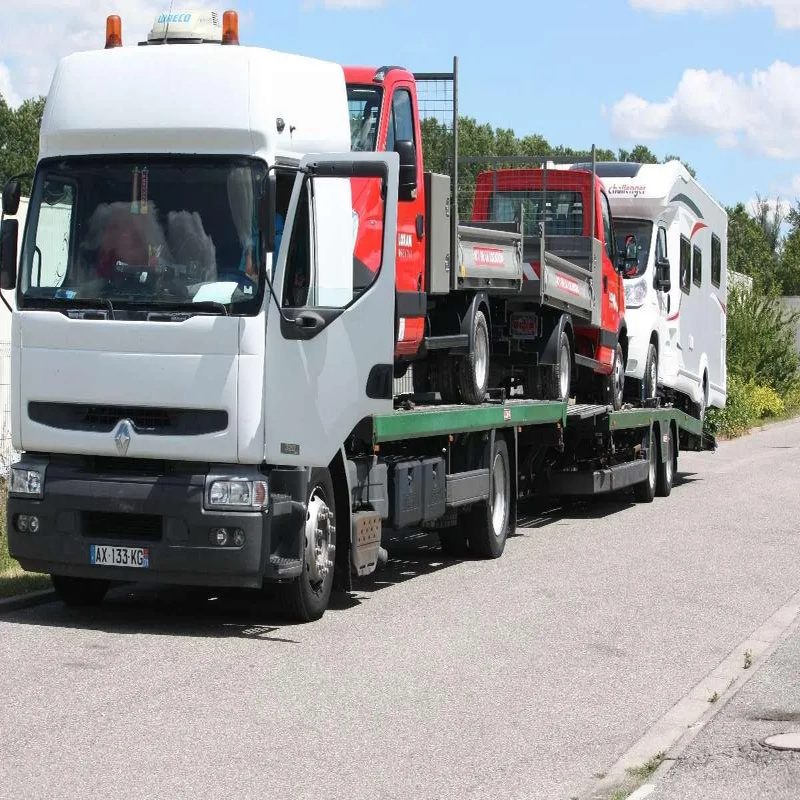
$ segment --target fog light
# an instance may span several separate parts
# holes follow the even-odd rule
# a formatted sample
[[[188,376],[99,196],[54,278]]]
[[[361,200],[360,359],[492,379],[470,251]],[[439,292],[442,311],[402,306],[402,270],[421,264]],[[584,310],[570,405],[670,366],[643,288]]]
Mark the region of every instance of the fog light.
[[[39,529],[40,525],[39,520],[37,516],[29,516],[29,530],[33,533],[37,533]]]
[[[227,545],[229,538],[229,534],[226,528],[216,528],[211,530],[210,539],[212,544],[221,547],[223,547]]]
[[[244,531],[240,529],[235,529],[233,532],[233,545],[237,547],[241,547],[244,545],[246,538]]]
[[[29,517],[26,515],[18,515],[16,523],[17,530],[24,533],[29,531]]]

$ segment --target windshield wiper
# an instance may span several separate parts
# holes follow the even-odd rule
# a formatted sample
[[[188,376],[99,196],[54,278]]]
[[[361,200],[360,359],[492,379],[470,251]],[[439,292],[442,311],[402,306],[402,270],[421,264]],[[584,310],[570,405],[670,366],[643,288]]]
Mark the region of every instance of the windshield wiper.
[[[184,311],[213,312],[222,316],[228,316],[228,309],[223,303],[212,301],[200,301],[196,302],[152,302],[147,304],[159,310],[170,311],[168,310]]]
[[[78,298],[56,297],[49,298],[41,297],[30,297],[25,299],[25,304],[28,305],[49,308],[83,308],[91,310],[100,307],[106,310],[109,319],[115,320],[115,311],[111,300],[104,298]]]

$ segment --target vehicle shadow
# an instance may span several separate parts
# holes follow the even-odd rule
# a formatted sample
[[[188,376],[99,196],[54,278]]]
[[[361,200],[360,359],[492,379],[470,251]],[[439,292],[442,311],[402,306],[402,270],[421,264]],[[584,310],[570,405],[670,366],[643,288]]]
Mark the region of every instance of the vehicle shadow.
[[[68,608],[58,601],[22,611],[9,612],[0,618],[5,623],[100,631],[121,634],[227,638],[232,637],[292,645],[302,645],[301,639],[292,636],[293,629],[299,634],[303,626],[286,619],[280,612],[273,591],[153,586],[146,584],[125,584],[113,588],[102,605],[94,608]],[[353,592],[335,592],[330,600],[329,613],[343,612],[367,603],[374,593],[460,564],[473,559],[448,556],[442,551],[436,532],[402,531],[385,533],[383,543],[389,553],[389,561],[368,577],[353,579]],[[631,493],[619,493],[590,499],[525,499],[519,505],[517,537],[566,520],[604,518],[636,504]],[[675,487],[699,480],[694,473],[679,473]]]

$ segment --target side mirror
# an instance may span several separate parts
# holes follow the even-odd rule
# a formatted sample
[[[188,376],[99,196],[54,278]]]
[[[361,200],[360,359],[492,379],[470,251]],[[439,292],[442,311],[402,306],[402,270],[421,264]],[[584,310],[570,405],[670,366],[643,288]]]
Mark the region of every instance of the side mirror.
[[[417,152],[414,142],[409,140],[396,140],[394,150],[399,155],[399,200],[404,201],[415,199],[417,191]]]
[[[20,203],[21,193],[21,186],[18,178],[11,178],[5,184],[2,191],[2,211],[4,215],[14,216],[18,211]]]
[[[670,263],[668,259],[664,258],[656,261],[655,268],[655,288],[660,291],[669,292],[671,288]]]
[[[0,289],[8,290],[16,288],[17,264],[18,219],[5,219],[0,226]],[[5,193],[2,201],[5,207]]]

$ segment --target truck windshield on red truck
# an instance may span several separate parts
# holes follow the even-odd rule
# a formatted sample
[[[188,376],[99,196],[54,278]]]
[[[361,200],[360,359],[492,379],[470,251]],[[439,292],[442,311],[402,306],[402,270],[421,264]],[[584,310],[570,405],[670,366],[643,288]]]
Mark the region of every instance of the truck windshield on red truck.
[[[552,169],[549,185],[534,171],[481,170],[477,158],[458,159],[457,60],[452,73],[412,73],[400,67],[345,67],[353,151],[398,152],[400,175],[397,245],[397,280],[395,373],[400,377],[413,364],[414,391],[438,393],[444,401],[480,403],[490,389],[503,389],[518,396],[564,400],[577,394],[581,400],[609,402],[619,409],[622,403],[627,345],[624,317],[624,298],[619,275],[626,254],[616,252],[607,198],[592,171],[572,177]],[[374,263],[379,230],[373,209],[378,205],[365,186],[356,180],[353,190],[356,261],[369,273]],[[448,175],[425,170],[423,121],[432,115],[448,132],[445,138],[447,153],[435,153]],[[544,264],[545,280],[537,279],[536,264]],[[555,250],[544,247],[554,236]],[[465,198],[473,213],[464,213]]]

